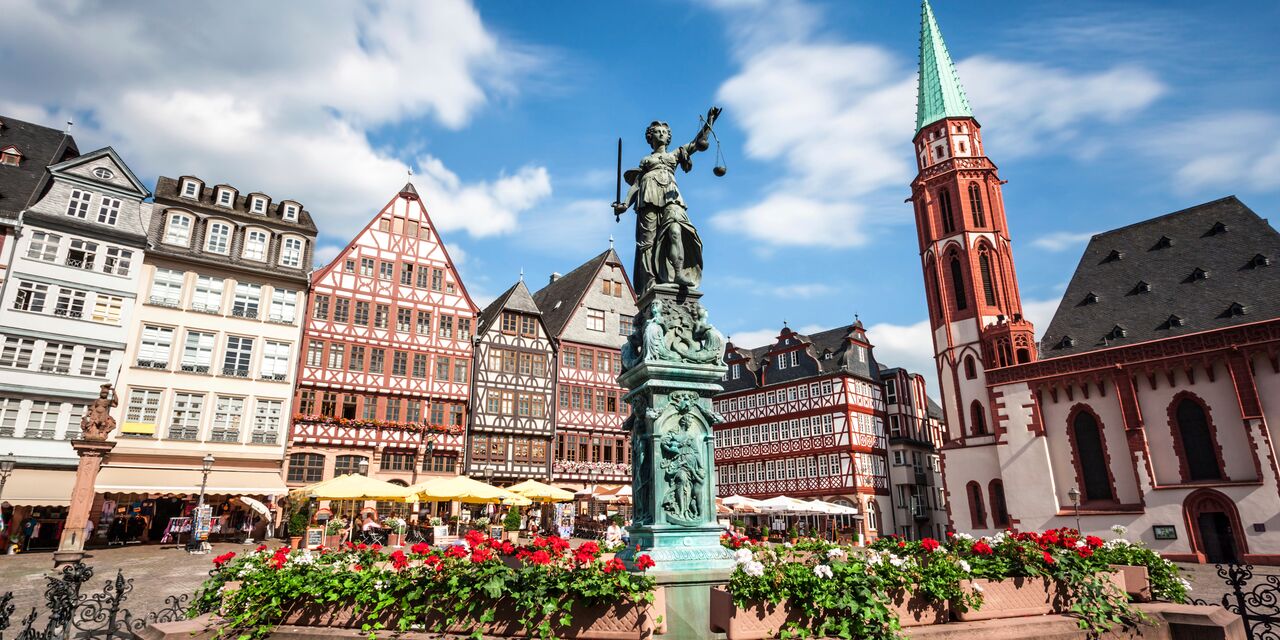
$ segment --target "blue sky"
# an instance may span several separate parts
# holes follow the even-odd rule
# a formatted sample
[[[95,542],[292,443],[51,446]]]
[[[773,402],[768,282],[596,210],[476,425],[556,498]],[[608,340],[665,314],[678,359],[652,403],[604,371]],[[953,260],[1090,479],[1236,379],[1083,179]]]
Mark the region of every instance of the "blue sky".
[[[723,179],[712,176],[713,153],[701,156],[680,183],[706,246],[705,300],[722,330],[752,347],[774,335],[784,319],[800,330],[832,327],[861,314],[882,360],[932,372],[915,232],[908,204],[920,4],[912,0],[840,2],[721,0],[610,3],[441,0],[429,3],[217,3],[212,5],[25,2],[7,2],[0,33],[0,64],[6,69],[0,113],[56,125],[71,117],[83,149],[111,143],[144,179],[186,173],[304,202],[321,223],[321,253],[329,255],[395,194],[409,167],[471,290],[483,303],[513,282],[522,268],[533,286],[605,249],[611,233],[629,264],[631,218],[616,226],[606,204],[613,198],[616,137],[624,137],[624,163],[633,164],[644,151],[643,130],[651,119],[669,121],[679,142],[695,133],[698,115],[714,102],[725,109],[718,131],[730,172]],[[1267,218],[1280,202],[1280,84],[1273,78],[1280,56],[1273,44],[1280,8],[1276,2],[992,2],[937,0],[934,9],[984,134],[988,154],[1001,167],[1024,305],[1044,328],[1090,234],[1233,193]]]

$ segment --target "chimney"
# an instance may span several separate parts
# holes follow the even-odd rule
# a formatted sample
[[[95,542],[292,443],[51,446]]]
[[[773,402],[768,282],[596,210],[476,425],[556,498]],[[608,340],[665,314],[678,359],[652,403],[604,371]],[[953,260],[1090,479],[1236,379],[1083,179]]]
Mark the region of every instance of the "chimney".
[[[549,283],[553,283],[558,280],[561,276],[562,275],[558,272],[554,272],[550,275],[549,279]]]

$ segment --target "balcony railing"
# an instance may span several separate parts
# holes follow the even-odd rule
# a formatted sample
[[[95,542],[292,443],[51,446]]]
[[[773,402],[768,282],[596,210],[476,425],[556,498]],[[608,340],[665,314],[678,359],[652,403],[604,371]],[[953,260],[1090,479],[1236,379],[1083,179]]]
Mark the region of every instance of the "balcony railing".
[[[250,309],[243,307],[233,307],[230,314],[235,317],[250,319],[258,319],[259,313],[257,309]]]
[[[81,269],[92,270],[94,265],[93,264],[93,259],[79,258],[68,256],[65,262],[66,266]]]
[[[177,298],[173,298],[162,296],[150,296],[148,299],[149,304],[173,308],[179,308],[179,301]]]
[[[175,440],[194,441],[199,439],[199,429],[195,427],[171,427],[168,432],[168,439]]]
[[[220,305],[209,305],[201,303],[192,303],[189,310],[196,312],[216,315],[220,313]]]
[[[269,322],[280,324],[294,324],[295,320],[295,316],[285,316],[278,314],[272,314],[268,317]]]
[[[167,369],[168,363],[165,361],[146,359],[139,358],[136,362],[136,366],[141,368],[162,369]]]
[[[62,317],[66,317],[76,319],[81,319],[83,316],[83,311],[80,311],[68,309],[54,309],[54,315]]]
[[[24,432],[24,437],[34,439],[54,439],[55,435],[55,429],[41,429],[28,427]]]
[[[210,365],[189,364],[185,363],[181,365],[181,371],[189,373],[208,374],[210,370]]]
[[[70,373],[69,367],[53,365],[42,364],[39,369],[41,372],[58,374],[61,375],[66,375]]]
[[[246,378],[249,376],[249,371],[247,368],[227,367],[222,367],[222,375],[235,377]]]
[[[287,380],[287,374],[277,373],[272,374],[264,374],[260,376],[262,380],[267,381],[271,381],[282,382]]]
[[[273,431],[254,431],[251,435],[251,444],[271,444],[273,445],[278,443],[278,434]]]
[[[214,428],[211,433],[210,438],[210,442],[239,442],[240,433],[238,429],[224,429]]]

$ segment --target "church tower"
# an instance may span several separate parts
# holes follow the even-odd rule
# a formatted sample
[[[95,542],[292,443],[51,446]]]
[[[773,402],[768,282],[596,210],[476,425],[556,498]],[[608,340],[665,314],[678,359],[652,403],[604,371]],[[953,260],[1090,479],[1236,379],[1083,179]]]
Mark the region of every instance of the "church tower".
[[[985,154],[979,125],[971,110],[928,0],[922,2],[919,66],[917,128],[913,143],[919,171],[911,186],[935,350],[948,428],[952,439],[987,438],[995,434],[995,414],[986,389],[985,370],[1036,360],[1033,325],[1023,318],[997,168]]]

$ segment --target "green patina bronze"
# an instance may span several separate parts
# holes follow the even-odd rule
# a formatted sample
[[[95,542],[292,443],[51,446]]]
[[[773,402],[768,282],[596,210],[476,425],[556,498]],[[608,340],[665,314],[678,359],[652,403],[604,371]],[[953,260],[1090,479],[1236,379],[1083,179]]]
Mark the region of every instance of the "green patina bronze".
[[[945,44],[928,0],[922,1],[919,72],[916,133],[928,125],[948,117],[972,117],[972,112],[955,68]]]

